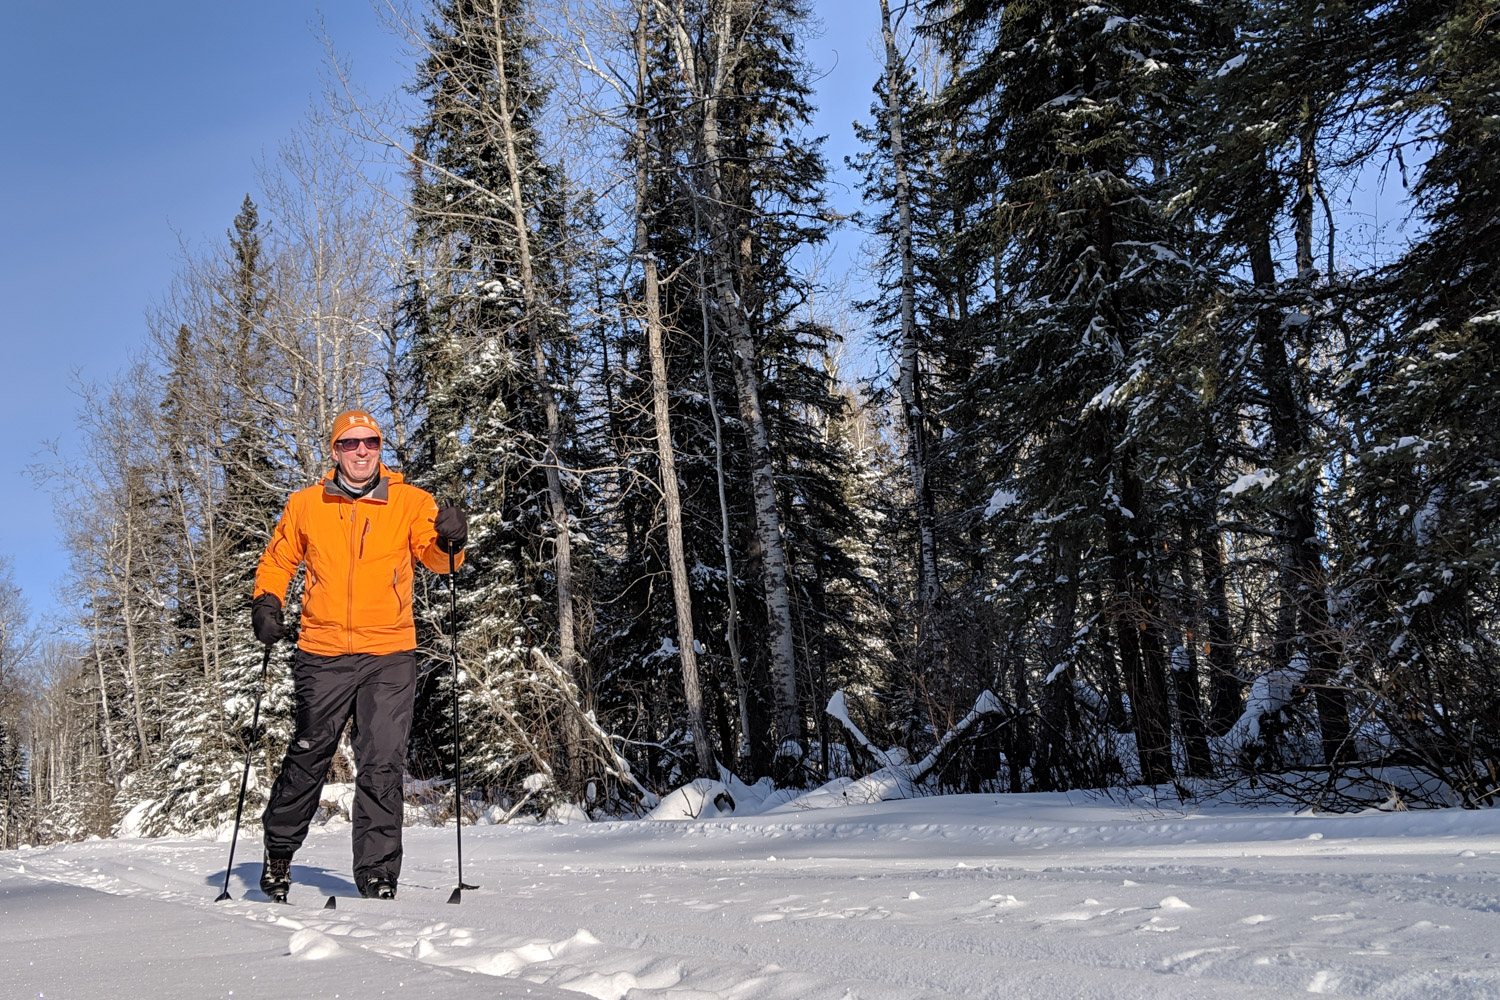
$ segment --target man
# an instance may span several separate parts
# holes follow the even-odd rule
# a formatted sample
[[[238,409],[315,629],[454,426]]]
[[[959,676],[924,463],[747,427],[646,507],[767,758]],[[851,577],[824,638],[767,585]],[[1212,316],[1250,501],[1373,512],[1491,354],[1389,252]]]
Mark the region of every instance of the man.
[[[294,660],[295,730],[264,814],[265,859],[260,885],[270,898],[284,903],[290,889],[290,861],[306,837],[337,742],[351,713],[354,719],[353,749],[357,774],[353,813],[353,872],[362,896],[389,899],[395,896],[402,861],[403,775],[414,703],[416,635],[412,607],[413,575],[417,560],[438,574],[461,562],[468,529],[463,511],[452,506],[439,510],[430,494],[409,484],[380,462],[381,434],[374,417],[359,409],[338,415],[330,438],[335,466],[320,483],[292,494],[258,566],[251,615],[257,639],[270,646],[286,634],[282,613],[284,595],[300,564],[307,566],[298,647]]]

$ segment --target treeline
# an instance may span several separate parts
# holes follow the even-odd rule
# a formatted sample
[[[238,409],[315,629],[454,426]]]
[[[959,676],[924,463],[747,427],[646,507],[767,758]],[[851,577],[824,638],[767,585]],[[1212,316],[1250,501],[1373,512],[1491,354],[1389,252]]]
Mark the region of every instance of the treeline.
[[[865,168],[872,221],[889,240],[888,275],[875,308],[900,347],[900,392],[920,613],[915,661],[968,688],[997,683],[1026,720],[999,736],[1012,790],[1295,771],[1309,800],[1337,808],[1372,795],[1492,805],[1500,788],[1496,637],[1497,305],[1496,121],[1500,10],[1476,3],[1005,4],[960,1],[926,8],[924,61],[905,56],[887,29],[887,71]],[[1407,240],[1383,260],[1336,200],[1363,187],[1401,184]]]
[[[77,439],[52,469],[73,558],[70,640],[4,732],[20,734],[7,839],[199,829],[229,818],[247,745],[263,790],[288,733],[287,648],[273,658],[260,732],[249,726],[262,675],[247,613],[253,567],[285,496],[329,467],[325,428],[348,405],[380,413],[389,465],[472,514],[469,563],[458,576],[460,685],[449,681],[448,592],[430,577],[418,599],[424,663],[409,769],[419,779],[452,777],[448,721],[455,695],[465,718],[466,783],[482,801],[628,815],[657,791],[719,770],[801,786],[925,756],[921,786],[933,790],[1046,790],[1134,783],[1283,788],[1334,809],[1374,800],[1492,805],[1500,785],[1500,658],[1496,630],[1500,399],[1494,367],[1500,316],[1500,11],[1481,3],[948,3],[862,11],[885,42],[858,159],[874,294],[852,312],[818,256],[835,224],[822,141],[809,134],[815,75],[801,53],[813,11],[798,0],[612,0],[559,12],[510,0],[387,11],[414,61],[409,118],[394,122],[345,96],[288,144],[219,247],[191,260],[152,318],[146,352],[122,379],[89,389]],[[1369,232],[1341,199],[1378,183],[1401,189],[1401,237]],[[400,174],[377,189],[353,163],[377,146],[395,150]],[[880,355],[883,374],[860,382],[844,360],[849,345]]]

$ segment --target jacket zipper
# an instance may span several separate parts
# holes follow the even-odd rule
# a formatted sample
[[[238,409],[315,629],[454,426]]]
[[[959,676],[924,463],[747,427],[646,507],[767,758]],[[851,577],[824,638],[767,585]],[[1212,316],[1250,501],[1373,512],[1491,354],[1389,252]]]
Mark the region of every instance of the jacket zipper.
[[[357,522],[357,499],[351,505],[349,543],[350,557],[346,591],[346,645],[348,653],[353,654],[352,608],[356,563],[355,540],[355,526]],[[361,536],[360,543],[361,554],[363,540]]]

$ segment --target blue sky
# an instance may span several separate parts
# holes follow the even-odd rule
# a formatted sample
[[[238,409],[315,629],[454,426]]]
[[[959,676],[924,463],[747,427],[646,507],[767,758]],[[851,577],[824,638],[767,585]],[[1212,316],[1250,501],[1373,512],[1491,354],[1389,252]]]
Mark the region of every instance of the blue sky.
[[[272,154],[321,92],[326,60],[315,4],[289,0],[138,2],[7,0],[0,8],[0,35],[11,40],[0,64],[0,273],[0,429],[0,556],[11,557],[15,579],[39,614],[54,608],[54,591],[68,565],[50,495],[33,484],[26,467],[41,460],[45,441],[58,440],[65,455],[78,434],[76,381],[104,381],[123,368],[144,342],[146,310],[164,294],[182,261],[182,248],[221,240],[245,193],[256,197],[256,161]],[[838,169],[854,147],[850,121],[866,115],[877,67],[871,41],[878,33],[877,0],[843,0],[816,4],[826,34],[808,41],[809,56],[819,69],[817,132],[827,134],[830,165]],[[322,12],[337,51],[352,62],[355,77],[369,93],[390,93],[408,74],[400,44],[382,30],[370,4],[348,0]],[[835,184],[833,203],[846,210],[855,206],[852,193]],[[843,258],[854,252],[859,236],[846,232],[841,241]],[[86,432],[128,436],[130,427],[114,426]]]

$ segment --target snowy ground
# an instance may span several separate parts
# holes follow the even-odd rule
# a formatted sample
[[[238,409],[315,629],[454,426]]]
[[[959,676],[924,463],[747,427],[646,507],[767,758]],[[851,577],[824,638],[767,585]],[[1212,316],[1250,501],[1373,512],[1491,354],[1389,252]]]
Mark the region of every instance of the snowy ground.
[[[0,854],[0,997],[48,1000],[100,997],[206,998],[577,997],[695,1000],[894,1000],[898,998],[1271,997],[1305,993],[1388,998],[1500,998],[1500,810],[1326,815],[1131,804],[1078,795],[957,796],[828,808],[827,794],[756,815],[701,820],[464,828],[465,878],[482,886],[453,907],[453,829],[409,829],[400,898],[389,904],[352,898],[347,824],[317,829],[294,864],[293,907],[258,901],[259,843],[241,839],[230,902],[215,903],[227,845],[194,840],[106,841]],[[319,909],[329,893],[340,896],[335,912]]]

